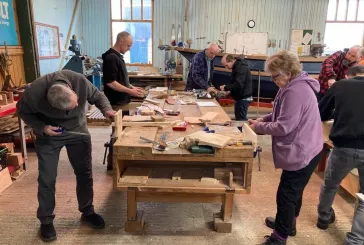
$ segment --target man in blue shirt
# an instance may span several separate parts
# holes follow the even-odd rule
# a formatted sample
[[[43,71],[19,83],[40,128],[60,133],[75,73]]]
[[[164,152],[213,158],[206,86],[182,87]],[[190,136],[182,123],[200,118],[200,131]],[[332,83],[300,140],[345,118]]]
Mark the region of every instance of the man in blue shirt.
[[[188,91],[195,89],[202,89],[206,90],[210,92],[218,92],[213,86],[211,82],[213,77],[213,61],[216,55],[220,50],[217,44],[210,43],[208,47],[204,50],[194,55],[191,61],[190,72],[189,72],[186,86],[185,90]]]

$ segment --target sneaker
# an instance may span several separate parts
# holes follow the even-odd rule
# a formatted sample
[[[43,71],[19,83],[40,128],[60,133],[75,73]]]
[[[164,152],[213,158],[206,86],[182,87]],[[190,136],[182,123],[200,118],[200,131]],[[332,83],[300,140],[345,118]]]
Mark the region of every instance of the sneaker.
[[[55,229],[53,223],[49,223],[51,224],[41,224],[40,229],[40,238],[45,242],[49,242],[57,239],[57,237]]]
[[[272,229],[275,229],[275,218],[271,217],[267,217],[265,220],[265,222],[266,226]],[[296,223],[294,223],[292,229],[291,234],[290,232],[289,236],[296,236],[297,231],[296,228]]]
[[[85,216],[86,215],[82,214],[81,219],[84,222],[88,223],[94,228],[98,229],[103,228],[105,227],[105,223],[103,218],[99,215],[95,213],[93,213],[93,214]]]
[[[260,244],[261,245],[285,245],[287,244],[287,240],[282,240],[278,238],[277,238],[272,234],[269,236],[265,236],[264,238],[266,239],[264,243]]]
[[[325,220],[318,218],[318,220],[316,226],[320,229],[324,230],[328,229],[329,225],[330,224],[334,223],[335,219],[336,219],[334,210],[331,207],[332,214],[330,219],[329,220]]]

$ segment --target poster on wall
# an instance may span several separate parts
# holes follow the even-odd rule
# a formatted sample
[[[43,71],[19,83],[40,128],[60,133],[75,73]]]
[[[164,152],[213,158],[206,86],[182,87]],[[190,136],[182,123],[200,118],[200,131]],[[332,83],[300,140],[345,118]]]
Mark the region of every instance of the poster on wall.
[[[38,51],[39,59],[51,59],[60,58],[60,51],[59,32],[59,28],[56,26],[49,25],[40,23],[35,23],[36,27],[36,34]]]
[[[13,46],[17,46],[18,44],[15,21],[14,15],[13,0],[0,0],[0,46],[4,45],[4,41],[5,41],[7,45]]]
[[[299,56],[308,55],[310,54],[310,47],[312,43],[313,35],[313,30],[297,29],[299,30],[292,30],[291,37],[290,51],[295,53],[299,55]]]

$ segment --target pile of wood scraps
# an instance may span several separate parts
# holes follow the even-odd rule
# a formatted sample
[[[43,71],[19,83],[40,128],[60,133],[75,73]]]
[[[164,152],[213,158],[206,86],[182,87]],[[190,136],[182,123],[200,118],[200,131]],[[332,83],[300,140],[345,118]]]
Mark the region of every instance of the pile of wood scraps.
[[[14,99],[13,92],[0,92],[0,105],[5,105],[9,104],[14,103]]]
[[[145,102],[137,109],[140,109],[140,114],[144,116],[151,116],[156,114],[157,113],[164,115],[164,110],[158,105],[150,103],[145,103]]]
[[[19,128],[18,117],[17,117],[13,114],[11,115],[10,115],[3,117],[0,118],[0,134],[7,134],[12,133],[18,130]]]
[[[98,108],[95,108],[91,110],[86,114],[87,119],[87,123],[89,124],[103,126],[103,125],[107,126],[111,124],[111,121],[106,118]]]

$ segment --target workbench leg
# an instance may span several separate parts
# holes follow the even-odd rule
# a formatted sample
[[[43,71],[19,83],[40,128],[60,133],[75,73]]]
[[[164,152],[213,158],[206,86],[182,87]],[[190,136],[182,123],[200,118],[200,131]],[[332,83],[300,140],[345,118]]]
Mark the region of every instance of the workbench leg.
[[[221,208],[221,212],[219,213],[214,214],[214,222],[215,230],[220,233],[231,233],[232,229],[232,209],[233,205],[234,193],[226,193],[224,203],[223,203]]]
[[[142,231],[144,226],[144,222],[143,211],[137,211],[136,192],[134,189],[129,189],[127,192],[127,220],[125,224],[125,231],[128,232],[137,232]]]

